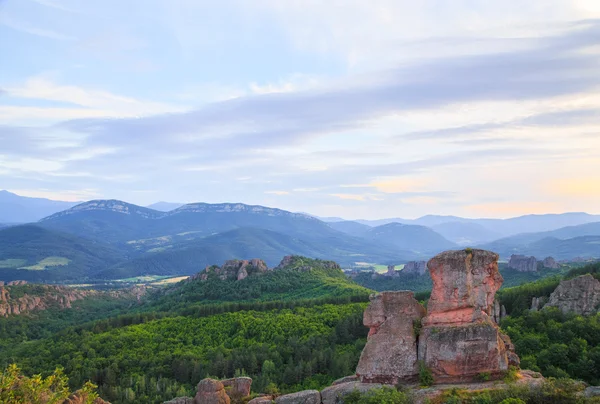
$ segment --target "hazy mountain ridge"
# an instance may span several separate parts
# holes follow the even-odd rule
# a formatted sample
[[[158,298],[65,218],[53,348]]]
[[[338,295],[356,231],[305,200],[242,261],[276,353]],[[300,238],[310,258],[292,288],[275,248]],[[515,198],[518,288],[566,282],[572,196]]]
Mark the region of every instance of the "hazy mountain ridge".
[[[62,211],[78,204],[80,202],[72,202],[58,201],[41,198],[33,198],[20,196],[4,190],[0,190],[0,223],[21,223],[34,222],[60,211]]]

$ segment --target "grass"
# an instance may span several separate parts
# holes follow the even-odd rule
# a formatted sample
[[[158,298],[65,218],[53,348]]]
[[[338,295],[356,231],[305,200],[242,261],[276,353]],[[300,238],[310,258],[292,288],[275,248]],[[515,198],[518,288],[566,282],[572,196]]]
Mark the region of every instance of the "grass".
[[[6,259],[4,260],[0,260],[0,268],[18,268],[25,264],[27,260],[21,259]]]
[[[18,268],[20,269],[31,270],[45,270],[52,267],[65,266],[71,263],[69,259],[62,257],[58,257],[52,256],[43,259],[36,264],[31,266]]]
[[[159,281],[151,283],[152,286],[158,286],[170,284],[177,283],[188,278],[190,276],[178,276],[180,277],[175,277],[171,278],[163,279]]]

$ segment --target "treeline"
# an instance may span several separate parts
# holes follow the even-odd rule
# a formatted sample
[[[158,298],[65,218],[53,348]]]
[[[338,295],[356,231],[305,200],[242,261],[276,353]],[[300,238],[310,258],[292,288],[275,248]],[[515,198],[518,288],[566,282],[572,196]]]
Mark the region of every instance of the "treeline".
[[[48,338],[0,352],[0,363],[19,363],[28,373],[51,372],[55,366],[62,365],[74,386],[90,380],[97,384],[102,397],[114,403],[142,403],[161,402],[183,393],[192,394],[195,384],[204,377],[212,376],[220,378],[246,374],[254,378],[253,391],[279,390],[288,391],[324,387],[336,378],[351,374],[354,370],[363,347],[368,329],[361,324],[365,303],[339,304],[266,311],[245,311],[202,317],[170,317],[157,319],[140,324],[106,330],[69,329]]]

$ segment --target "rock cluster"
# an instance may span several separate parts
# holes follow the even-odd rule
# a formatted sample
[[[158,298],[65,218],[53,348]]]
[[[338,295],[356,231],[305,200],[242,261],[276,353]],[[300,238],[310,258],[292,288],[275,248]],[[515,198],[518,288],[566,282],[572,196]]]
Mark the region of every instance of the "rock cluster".
[[[535,272],[538,270],[537,261],[534,256],[527,257],[523,255],[512,255],[508,263],[508,267],[516,270],[520,272]]]
[[[589,315],[597,313],[600,308],[600,281],[596,279],[590,274],[586,274],[569,280],[563,280],[551,295],[548,302],[544,307],[557,307],[564,313],[572,312],[581,315]]]
[[[25,285],[26,281],[13,281],[4,286],[0,286],[0,317],[6,317],[10,315],[18,315],[34,311],[45,310],[51,307],[55,307],[61,309],[68,309],[72,307],[72,303],[89,297],[106,296],[113,298],[135,298],[139,301],[146,291],[146,288],[142,286],[136,286],[132,288],[117,291],[101,292],[94,290],[85,290],[72,288],[63,286],[41,285],[35,285],[35,290],[30,291],[26,290],[23,295],[17,298],[11,298],[11,287]]]
[[[197,392],[194,398],[188,397],[179,397],[162,404],[229,404],[232,399],[237,400],[246,400],[250,396],[252,379],[248,377],[240,377],[218,381],[214,379],[207,378],[200,381],[197,386]],[[255,399],[248,402],[254,404],[261,403]],[[267,403],[273,399],[269,395]]]
[[[415,300],[412,292],[405,291],[380,293],[371,297],[371,302],[364,314],[364,324],[370,328],[367,343],[362,353],[356,372],[361,382],[391,384],[415,380],[419,372],[419,360],[431,371],[436,381],[450,382],[471,380],[481,373],[488,373],[492,376],[498,376],[508,369],[510,365],[518,365],[519,361],[509,337],[500,332],[497,323],[505,312],[494,298],[503,281],[497,266],[498,254],[481,250],[461,250],[444,252],[431,259],[427,265],[433,281],[433,288],[427,311]]]
[[[406,274],[410,274],[423,275],[427,272],[427,263],[424,261],[411,261],[407,263],[406,263],[403,269],[402,268],[402,273]]]
[[[269,269],[265,262],[259,259],[252,259],[250,260],[228,260],[221,266],[214,265],[205,267],[205,270],[189,278],[190,281],[197,279],[206,280],[213,274],[222,280],[232,279],[235,280],[242,280],[249,276],[250,274],[267,272]]]

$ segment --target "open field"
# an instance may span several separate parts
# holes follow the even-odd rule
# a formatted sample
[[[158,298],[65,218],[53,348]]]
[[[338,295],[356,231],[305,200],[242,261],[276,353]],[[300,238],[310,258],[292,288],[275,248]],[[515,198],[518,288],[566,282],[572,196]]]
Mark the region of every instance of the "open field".
[[[68,265],[70,261],[69,259],[62,257],[56,257],[52,256],[43,259],[36,264],[31,266],[18,268],[20,269],[33,270],[45,270],[51,267],[64,266]]]

